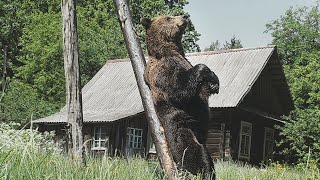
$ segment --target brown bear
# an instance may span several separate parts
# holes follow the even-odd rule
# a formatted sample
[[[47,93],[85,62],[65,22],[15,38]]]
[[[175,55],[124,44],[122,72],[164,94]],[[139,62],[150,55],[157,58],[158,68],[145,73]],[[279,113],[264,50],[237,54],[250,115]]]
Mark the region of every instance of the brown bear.
[[[149,58],[145,71],[145,80],[151,91],[157,115],[163,127],[170,151],[179,169],[185,169],[193,174],[202,173],[204,179],[214,179],[215,177],[213,162],[205,146],[208,130],[209,112],[208,99],[211,94],[218,93],[219,89],[219,81],[217,76],[205,64],[199,64],[193,67],[186,58],[182,45],[182,36],[186,27],[189,22],[189,17],[185,16],[161,16],[151,20],[147,18],[142,18],[141,22],[146,29],[146,41]]]

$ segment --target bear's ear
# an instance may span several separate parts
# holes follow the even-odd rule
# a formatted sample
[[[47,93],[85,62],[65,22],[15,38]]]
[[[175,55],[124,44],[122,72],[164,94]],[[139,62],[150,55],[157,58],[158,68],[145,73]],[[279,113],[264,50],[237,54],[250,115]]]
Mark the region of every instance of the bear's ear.
[[[146,28],[144,29],[149,29],[151,24],[151,20],[148,18],[144,18],[144,17],[140,19],[141,24]]]

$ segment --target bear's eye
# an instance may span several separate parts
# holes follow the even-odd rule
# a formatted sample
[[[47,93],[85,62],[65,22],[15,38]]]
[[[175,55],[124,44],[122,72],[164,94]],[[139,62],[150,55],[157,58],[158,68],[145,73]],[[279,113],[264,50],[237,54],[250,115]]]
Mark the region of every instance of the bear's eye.
[[[169,21],[170,19],[171,21],[171,17],[170,17],[165,18]]]

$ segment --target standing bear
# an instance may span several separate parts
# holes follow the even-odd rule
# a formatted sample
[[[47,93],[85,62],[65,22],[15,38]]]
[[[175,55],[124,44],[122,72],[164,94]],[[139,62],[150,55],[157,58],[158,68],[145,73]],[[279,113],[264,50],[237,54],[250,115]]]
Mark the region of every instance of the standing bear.
[[[193,67],[185,57],[181,40],[185,29],[190,20],[188,16],[161,16],[151,20],[147,18],[142,18],[141,21],[146,30],[146,41],[149,58],[144,75],[145,80],[151,91],[157,115],[163,127],[170,151],[179,169],[184,169],[194,174],[201,173],[204,179],[214,179],[215,177],[213,162],[206,148],[206,142],[208,130],[209,112],[208,99],[211,94],[219,93],[219,81],[217,76],[205,64],[199,64]]]

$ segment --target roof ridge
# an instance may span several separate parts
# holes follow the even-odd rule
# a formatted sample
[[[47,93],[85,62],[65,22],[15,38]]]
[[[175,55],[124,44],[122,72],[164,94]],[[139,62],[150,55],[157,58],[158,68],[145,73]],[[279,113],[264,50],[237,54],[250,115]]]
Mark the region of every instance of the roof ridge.
[[[111,59],[107,60],[107,63],[112,63],[125,62],[129,62],[130,60],[130,58],[124,58],[122,59]]]
[[[211,51],[199,52],[187,53],[186,56],[188,57],[192,56],[209,55],[217,54],[228,53],[237,52],[246,51],[262,49],[273,48],[277,47],[274,45],[269,45],[267,46],[256,47],[250,48],[243,48],[235,49],[221,50]],[[125,62],[129,62],[130,60],[131,59],[127,57],[127,58],[120,59],[120,58],[115,59],[111,59],[107,60],[107,63],[112,63]],[[149,56],[145,56],[146,60],[148,57]]]
[[[246,51],[262,49],[273,48],[277,47],[274,45],[269,45],[267,46],[256,47],[250,48],[243,48],[235,49],[221,50],[211,51],[199,52],[187,53],[186,56],[188,57],[193,56],[208,55],[219,54],[228,53],[237,52]]]

